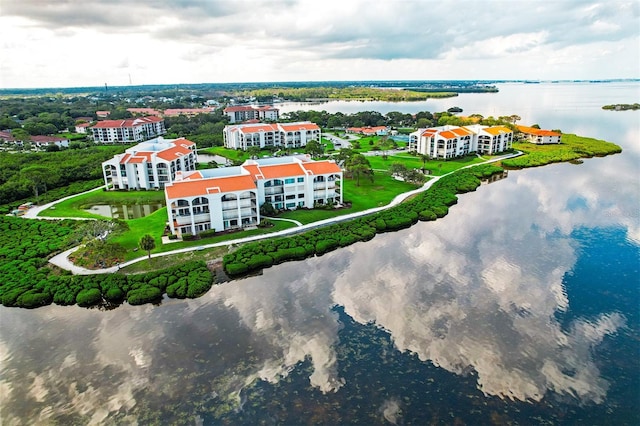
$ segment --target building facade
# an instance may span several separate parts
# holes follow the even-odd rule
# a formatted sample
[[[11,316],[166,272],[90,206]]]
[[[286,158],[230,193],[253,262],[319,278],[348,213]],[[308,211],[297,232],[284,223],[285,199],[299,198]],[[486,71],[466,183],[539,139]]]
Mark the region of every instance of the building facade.
[[[229,125],[224,127],[224,146],[228,148],[245,150],[253,146],[257,146],[261,148],[270,147],[280,147],[285,149],[292,148],[300,148],[305,146],[309,141],[314,140],[319,142],[321,137],[321,130],[316,124],[309,122],[298,122],[294,123],[254,123],[235,125]]]
[[[227,107],[223,110],[224,114],[228,116],[230,124],[237,123],[241,123],[249,120],[270,121],[277,121],[279,117],[279,109],[272,106],[264,106],[245,105],[241,106],[231,106]]]
[[[520,132],[524,135],[528,142],[536,144],[557,144],[561,143],[561,133],[549,130],[539,129],[532,127],[518,125],[517,127]]]
[[[268,202],[278,209],[311,208],[317,204],[342,203],[342,191],[339,183],[343,175],[339,166],[333,161],[313,161],[305,156],[249,160],[240,166],[181,173],[174,182],[166,186],[165,193],[169,224],[172,233],[183,234],[194,234],[211,229],[222,231],[256,225],[260,223],[260,206]]]
[[[162,138],[156,138],[127,149],[125,153],[117,155],[113,158],[102,163],[103,176],[106,190],[112,189],[119,190],[162,189],[176,179],[176,174],[196,170],[197,164],[196,144],[184,138],[172,140],[166,140]]]
[[[450,125],[430,128],[422,128],[410,134],[409,148],[435,159],[449,159],[464,156],[474,152],[482,154],[495,154],[511,148],[513,140],[513,132],[505,126],[485,126],[477,125],[461,126],[463,127]]]
[[[164,119],[159,117],[151,116],[146,117],[141,117],[133,119],[119,120],[108,120],[100,121],[90,128],[94,142],[107,143],[124,143],[139,142],[157,137],[166,133]]]

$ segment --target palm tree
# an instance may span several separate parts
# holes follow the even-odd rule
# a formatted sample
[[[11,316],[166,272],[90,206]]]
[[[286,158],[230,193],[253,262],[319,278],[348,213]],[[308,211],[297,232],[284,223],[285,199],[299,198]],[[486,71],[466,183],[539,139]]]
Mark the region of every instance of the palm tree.
[[[155,241],[153,237],[149,234],[145,234],[140,240],[139,245],[139,247],[143,250],[147,251],[149,260],[150,260],[150,253],[155,247]]]

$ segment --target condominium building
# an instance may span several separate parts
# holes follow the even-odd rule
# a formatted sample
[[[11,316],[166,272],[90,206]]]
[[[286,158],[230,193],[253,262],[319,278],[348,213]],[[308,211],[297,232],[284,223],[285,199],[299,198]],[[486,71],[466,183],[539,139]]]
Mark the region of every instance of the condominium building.
[[[141,117],[133,119],[119,120],[108,120],[100,121],[91,128],[92,136],[94,141],[104,143],[117,143],[138,142],[146,140],[162,135],[166,133],[164,119],[156,116],[149,116],[147,117]]]
[[[519,131],[523,133],[528,141],[535,144],[559,144],[561,141],[561,133],[549,130],[540,129],[532,127],[518,125],[517,127]]]
[[[511,148],[513,139],[513,132],[505,126],[484,126],[476,124],[462,127],[450,125],[430,128],[422,128],[410,134],[409,148],[433,158],[442,159],[448,159],[463,156],[473,152],[484,154],[494,154]]]
[[[239,123],[251,120],[258,120],[262,121],[266,120],[271,121],[277,121],[279,117],[279,109],[271,106],[242,105],[244,106],[232,106],[226,107],[223,111],[229,118],[229,123]]]
[[[113,158],[102,163],[103,175],[106,189],[134,190],[145,189],[162,189],[168,184],[173,182],[177,173],[196,170],[197,156],[195,143],[183,138],[168,141],[160,137],[139,144],[126,150],[125,153],[114,156]]]
[[[342,191],[338,182],[342,180],[342,169],[333,161],[313,161],[305,156],[249,160],[239,166],[180,173],[174,182],[165,187],[165,192],[170,230],[178,234],[194,234],[211,229],[221,231],[256,225],[260,223],[260,206],[265,203],[270,203],[278,209],[312,208],[315,204],[342,203]]]
[[[261,148],[270,147],[295,148],[304,147],[311,140],[320,141],[321,131],[319,127],[315,123],[307,122],[298,122],[294,123],[252,123],[236,125],[229,125],[224,127],[224,146],[228,148],[245,150],[250,147],[257,146]]]

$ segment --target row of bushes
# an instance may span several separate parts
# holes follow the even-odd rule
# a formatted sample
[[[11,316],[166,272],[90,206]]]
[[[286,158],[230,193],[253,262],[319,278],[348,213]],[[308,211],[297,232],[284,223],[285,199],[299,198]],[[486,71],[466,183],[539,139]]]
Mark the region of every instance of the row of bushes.
[[[76,230],[82,223],[71,220],[49,221],[31,220],[0,215],[0,302],[5,306],[32,308],[49,304],[90,306],[105,303],[120,303],[126,300],[131,304],[139,304],[161,300],[163,293],[175,298],[196,297],[208,291],[212,284],[213,277],[203,261],[194,261],[166,270],[128,276],[117,274],[78,276],[65,272],[57,274],[48,266],[47,258],[53,254],[66,249],[77,243]]]
[[[464,169],[441,179],[428,190],[397,206],[372,215],[365,216],[348,222],[340,223],[294,236],[259,241],[244,245],[232,253],[225,255],[223,261],[225,271],[232,276],[241,275],[290,260],[299,260],[310,256],[323,254],[341,247],[347,246],[359,241],[371,240],[377,233],[393,231],[408,227],[419,221],[430,221],[446,215],[449,207],[457,202],[456,194],[475,190],[483,178],[487,178],[494,174],[503,172],[502,168],[491,165],[481,165],[468,169]]]
[[[29,308],[33,308],[49,304],[91,306],[101,304],[116,304],[127,301],[131,306],[160,301],[164,293],[173,298],[193,298],[201,296],[211,288],[213,277],[203,261],[191,261],[179,266],[149,273],[132,275],[109,274],[101,275],[65,275],[32,276],[20,281],[6,282],[1,288],[0,300],[4,306]]]

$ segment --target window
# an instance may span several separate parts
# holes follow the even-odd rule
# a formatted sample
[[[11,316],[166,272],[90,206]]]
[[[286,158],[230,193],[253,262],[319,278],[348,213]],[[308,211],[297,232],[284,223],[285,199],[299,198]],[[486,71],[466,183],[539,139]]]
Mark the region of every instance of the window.
[[[286,195],[286,200],[291,200],[295,199],[295,195],[293,194],[291,195]]]
[[[287,203],[286,206],[287,209],[294,208],[295,208],[296,204],[294,203]]]
[[[303,193],[299,193],[298,196],[298,198],[304,198],[305,196],[305,194]]]
[[[298,177],[297,180],[297,182],[304,182],[304,177]]]
[[[295,179],[293,178],[288,178],[286,179],[285,180],[285,184],[291,184],[295,182]]]

